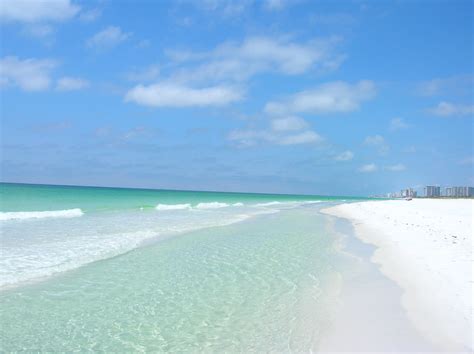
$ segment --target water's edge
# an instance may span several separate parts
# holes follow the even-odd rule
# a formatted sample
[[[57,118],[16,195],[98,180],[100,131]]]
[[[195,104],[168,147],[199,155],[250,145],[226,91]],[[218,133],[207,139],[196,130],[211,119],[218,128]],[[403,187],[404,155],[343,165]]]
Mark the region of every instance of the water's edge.
[[[439,350],[419,333],[409,319],[406,312],[401,303],[403,289],[391,279],[383,275],[378,264],[372,262],[371,258],[377,247],[364,242],[357,237],[351,220],[332,216],[320,211],[326,218],[328,228],[338,235],[338,250],[345,259],[352,264],[354,270],[340,274],[342,279],[338,307],[329,330],[323,339],[319,348],[320,352],[332,352],[336,351],[345,352],[383,352],[388,351],[411,352],[431,352]]]

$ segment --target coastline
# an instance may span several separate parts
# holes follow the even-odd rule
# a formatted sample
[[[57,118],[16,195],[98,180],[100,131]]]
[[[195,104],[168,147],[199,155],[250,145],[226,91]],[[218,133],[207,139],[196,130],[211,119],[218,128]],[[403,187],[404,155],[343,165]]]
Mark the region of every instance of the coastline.
[[[459,352],[472,350],[472,217],[474,200],[414,200],[410,202],[397,200],[389,201],[371,201],[343,204],[324,209],[320,212],[329,215],[350,220],[354,228],[356,237],[362,241],[377,247],[371,257],[371,261],[379,266],[382,273],[398,284],[403,291],[401,303],[410,320],[421,334],[440,349]]]

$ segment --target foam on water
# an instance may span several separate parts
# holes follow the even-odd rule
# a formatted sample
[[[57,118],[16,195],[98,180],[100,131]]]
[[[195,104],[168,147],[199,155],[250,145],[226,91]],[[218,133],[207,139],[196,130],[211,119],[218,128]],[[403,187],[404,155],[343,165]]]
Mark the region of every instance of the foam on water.
[[[156,206],[156,210],[178,210],[189,209],[191,208],[191,204],[187,203],[183,204],[159,204]]]
[[[2,329],[1,351],[46,351],[53,352],[76,351],[128,352],[141,351],[174,352],[315,352],[322,331],[326,328],[332,304],[333,252],[332,239],[323,232],[323,219],[308,208],[301,208],[238,223],[217,229],[211,227],[169,239],[165,242],[139,248],[122,256],[95,263],[41,283],[0,293],[2,320],[10,325]],[[229,207],[219,209],[180,211],[176,213],[138,212],[138,224],[150,227],[152,221],[179,227],[179,214],[187,214],[190,225],[204,219],[210,225],[227,218],[231,214],[244,219],[253,210]],[[77,221],[85,222],[97,230],[111,232],[119,220],[129,220],[132,214],[106,215],[95,218],[87,214],[82,218],[61,220],[71,222],[67,229],[75,229]],[[48,219],[50,234],[60,224],[52,225]],[[66,246],[56,242],[53,247],[61,247],[64,253]],[[271,214],[275,211],[259,209],[260,213]],[[39,227],[39,235],[46,231]],[[129,234],[130,238],[142,236]]]
[[[31,219],[48,218],[68,218],[79,217],[85,214],[83,212],[79,207],[74,209],[63,210],[43,211],[31,211],[9,212],[0,212],[0,221],[17,220]]]
[[[156,209],[163,212],[157,213],[150,211],[131,211],[109,212],[85,214],[82,218],[47,218],[18,223],[4,222],[2,226],[2,257],[0,261],[0,287],[9,287],[50,276],[57,273],[77,268],[92,262],[113,257],[127,252],[138,247],[150,239],[157,239],[195,230],[227,225],[242,221],[257,214],[267,214],[276,211],[262,210],[255,208],[228,208],[231,204],[217,203],[202,203],[194,208],[188,204],[158,205]],[[233,206],[242,207],[243,203],[237,203]]]
[[[57,273],[77,268],[83,265],[99,260],[113,257],[124,253],[139,246],[142,241],[159,235],[151,231],[140,231],[135,232],[116,234],[110,234],[105,237],[92,239],[86,241],[79,238],[72,240],[51,242],[46,245],[30,245],[4,252],[0,265],[0,288],[5,287],[9,287],[36,279],[41,279]]]
[[[228,203],[216,202],[208,202],[204,203],[198,203],[195,208],[198,209],[215,209],[227,207],[230,205]]]

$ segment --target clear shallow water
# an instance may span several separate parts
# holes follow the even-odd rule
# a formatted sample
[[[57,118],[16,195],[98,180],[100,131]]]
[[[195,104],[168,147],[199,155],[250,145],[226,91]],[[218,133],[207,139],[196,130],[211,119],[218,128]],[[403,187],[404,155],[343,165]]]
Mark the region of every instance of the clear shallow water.
[[[0,225],[1,231],[0,288],[11,287],[85,265],[92,262],[116,256],[128,252],[146,242],[200,229],[232,224],[254,216],[316,203],[335,198],[308,196],[271,195],[202,192],[194,192],[78,187],[0,184]]]
[[[334,237],[325,229],[325,219],[316,212],[322,203],[337,199],[300,196],[255,195],[219,193],[140,191],[132,198],[133,190],[95,190],[99,195],[86,188],[46,187],[18,186],[2,185],[2,213],[80,209],[83,215],[38,217],[35,213],[1,221],[2,241],[1,277],[4,287],[0,293],[2,326],[0,350],[86,351],[91,350],[118,351],[130,350],[203,351],[306,351],[316,348],[323,333],[327,328],[338,289],[338,257],[334,248]],[[42,200],[48,200],[47,207],[40,208]],[[24,197],[13,198],[11,194],[17,192]],[[173,192],[179,195],[174,199],[170,198]],[[78,194],[77,203],[73,199],[74,193]]]

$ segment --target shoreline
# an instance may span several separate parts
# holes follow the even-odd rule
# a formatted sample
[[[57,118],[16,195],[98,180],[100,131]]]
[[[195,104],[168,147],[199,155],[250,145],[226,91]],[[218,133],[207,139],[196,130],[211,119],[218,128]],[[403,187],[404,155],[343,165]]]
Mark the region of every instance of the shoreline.
[[[353,225],[348,219],[336,217],[321,213],[326,217],[328,233],[336,236],[335,246],[338,256],[340,283],[338,297],[330,325],[318,344],[318,352],[325,353],[354,353],[380,353],[384,352],[405,353],[434,353],[437,348],[419,333],[409,319],[400,301],[403,290],[396,282],[382,274],[378,266],[371,261],[371,256],[377,247],[364,242],[356,237]]]
[[[472,226],[473,200],[420,200],[406,201],[392,200],[390,201],[371,201],[343,204],[320,210],[324,214],[348,220],[352,223],[355,236],[363,242],[377,247],[370,257],[371,262],[378,265],[382,274],[393,281],[402,289],[401,304],[411,322],[423,336],[441,350],[468,352],[472,350]]]

